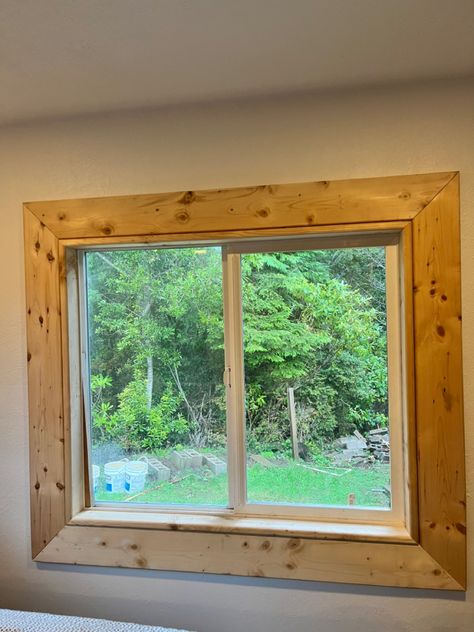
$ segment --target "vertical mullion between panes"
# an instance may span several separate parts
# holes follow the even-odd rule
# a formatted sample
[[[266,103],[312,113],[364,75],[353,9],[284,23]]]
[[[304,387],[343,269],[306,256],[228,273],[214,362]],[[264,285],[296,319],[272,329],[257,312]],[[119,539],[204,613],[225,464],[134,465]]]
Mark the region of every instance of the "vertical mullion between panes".
[[[389,417],[390,455],[391,487],[391,507],[392,519],[396,521],[404,520],[403,477],[404,468],[402,447],[403,443],[403,418],[402,361],[401,316],[402,299],[400,284],[400,249],[398,245],[391,245],[386,247],[386,297],[387,331],[388,383]]]
[[[222,250],[224,305],[225,371],[227,428],[228,464],[229,506],[238,512],[245,504],[246,495],[245,438],[245,400],[243,354],[243,334],[240,255],[228,253],[225,245]]]

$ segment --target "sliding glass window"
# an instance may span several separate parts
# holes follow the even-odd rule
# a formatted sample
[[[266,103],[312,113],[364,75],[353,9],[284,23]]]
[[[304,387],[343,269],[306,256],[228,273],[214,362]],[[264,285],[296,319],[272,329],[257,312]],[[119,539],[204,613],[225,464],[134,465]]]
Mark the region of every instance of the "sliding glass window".
[[[227,242],[219,244],[181,244],[170,247],[136,247],[84,250],[81,254],[83,372],[86,396],[88,461],[93,504],[150,505],[163,509],[339,519],[350,513],[352,518],[373,521],[403,521],[403,395],[401,385],[400,271],[397,234],[372,234]]]

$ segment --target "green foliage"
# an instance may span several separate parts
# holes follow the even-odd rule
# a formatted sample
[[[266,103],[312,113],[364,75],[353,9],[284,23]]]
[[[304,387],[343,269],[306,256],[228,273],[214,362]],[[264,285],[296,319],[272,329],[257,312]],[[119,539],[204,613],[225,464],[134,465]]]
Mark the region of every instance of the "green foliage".
[[[241,257],[242,271],[247,427],[248,446],[282,446],[289,438],[287,387],[295,388],[300,440],[316,449],[341,434],[386,423],[387,396],[385,288],[384,248],[360,248],[331,250],[248,254]],[[92,376],[91,380],[94,441],[118,440],[126,450],[152,450],[179,443],[201,446],[225,446],[225,397],[222,376],[224,366],[221,256],[219,248],[198,248],[101,251],[87,254],[89,324]]]
[[[92,423],[94,435],[94,439],[99,441],[104,440],[112,435],[114,426],[112,415],[112,404],[108,401],[104,401],[105,394],[104,391],[113,384],[110,377],[99,374],[97,375],[92,375],[90,381],[91,393]]]
[[[183,434],[181,418],[186,418],[188,433],[196,444],[205,444],[213,432],[224,433],[225,413],[222,406],[223,394],[222,380],[223,360],[222,289],[219,249],[209,248],[196,253],[194,249],[132,250],[90,253],[87,258],[89,289],[89,307],[93,371],[105,371],[112,376],[116,388],[112,401],[122,420],[127,418],[127,424],[140,429],[137,434],[142,437],[150,417],[150,410],[145,414],[143,406],[151,407],[151,402],[160,401],[166,389],[171,389],[181,408],[179,421],[171,432]],[[140,385],[140,404],[131,384],[137,370],[144,374],[145,366],[152,367],[147,375],[145,391]],[[160,443],[161,425],[155,420],[153,445]],[[134,400],[133,413],[127,410],[124,392]],[[139,415],[132,425],[130,416],[134,414]],[[135,437],[129,447],[138,443]]]
[[[114,429],[113,434],[119,441],[123,448],[135,451],[159,449],[167,445],[169,441],[177,442],[187,434],[188,428],[186,420],[178,411],[180,400],[172,391],[170,384],[166,387],[159,401],[156,405],[149,407],[146,389],[146,380],[143,375],[137,373],[135,377],[123,390],[119,395],[119,404],[117,412],[113,416]]]
[[[303,440],[326,440],[357,428],[363,430],[384,420],[387,407],[386,345],[384,327],[378,321],[379,314],[368,297],[342,279],[331,278],[329,267],[319,260],[328,258],[325,251],[318,253],[309,252],[291,253],[270,253],[243,256],[242,265],[244,320],[244,338],[248,413],[252,423],[248,429],[257,442],[278,442],[288,435],[286,403],[286,390],[289,385],[298,388],[298,399],[308,414],[298,416]]]

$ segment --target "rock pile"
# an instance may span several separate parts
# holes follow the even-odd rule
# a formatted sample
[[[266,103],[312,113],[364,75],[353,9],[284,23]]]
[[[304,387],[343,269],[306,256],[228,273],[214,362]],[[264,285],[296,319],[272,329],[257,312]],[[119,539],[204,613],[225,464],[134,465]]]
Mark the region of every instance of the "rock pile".
[[[378,428],[368,432],[366,437],[367,449],[374,459],[382,463],[390,463],[390,446],[389,433],[387,428]]]
[[[368,432],[364,438],[357,430],[354,435],[339,438],[334,443],[335,452],[331,455],[332,459],[336,465],[349,465],[363,467],[376,462],[388,464],[390,461],[390,445],[389,432],[387,428],[377,428]]]

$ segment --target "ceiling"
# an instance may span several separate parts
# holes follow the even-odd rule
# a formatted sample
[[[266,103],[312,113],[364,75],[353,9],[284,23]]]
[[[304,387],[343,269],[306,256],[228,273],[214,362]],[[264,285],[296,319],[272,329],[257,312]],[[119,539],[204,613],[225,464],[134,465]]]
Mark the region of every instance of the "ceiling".
[[[103,0],[0,0],[0,124],[29,119],[71,116],[85,113],[300,92],[474,75],[474,0],[293,0]]]

